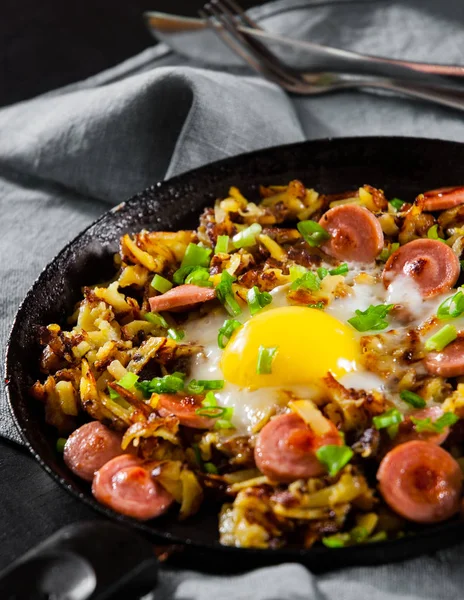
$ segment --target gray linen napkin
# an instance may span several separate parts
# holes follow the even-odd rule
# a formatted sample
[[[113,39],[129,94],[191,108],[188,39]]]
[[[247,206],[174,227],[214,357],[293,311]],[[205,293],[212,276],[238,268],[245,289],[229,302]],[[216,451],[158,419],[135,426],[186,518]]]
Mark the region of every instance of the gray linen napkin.
[[[0,245],[2,290],[0,316],[0,342],[3,348],[17,306],[38,273],[66,243],[104,210],[157,181],[219,158],[263,147],[319,137],[354,135],[413,135],[464,141],[464,120],[461,113],[405,98],[349,92],[315,98],[289,98],[278,88],[252,76],[244,67],[228,66],[225,73],[208,68],[207,46],[200,40],[193,59],[185,62],[162,44],[96,77],[0,111]],[[449,0],[417,0],[393,2],[370,0],[281,0],[250,11],[266,28],[283,34],[373,54],[446,63],[464,64],[463,42],[464,4]],[[189,600],[254,597],[259,600],[312,598],[316,600],[340,597],[347,600],[369,597],[376,600],[399,597],[405,600],[439,597],[448,600],[462,597],[464,546],[398,565],[373,568],[355,568],[315,578],[305,568],[291,564],[230,578],[208,577],[190,572],[164,571],[158,597]],[[0,401],[0,435],[19,442],[2,394]]]

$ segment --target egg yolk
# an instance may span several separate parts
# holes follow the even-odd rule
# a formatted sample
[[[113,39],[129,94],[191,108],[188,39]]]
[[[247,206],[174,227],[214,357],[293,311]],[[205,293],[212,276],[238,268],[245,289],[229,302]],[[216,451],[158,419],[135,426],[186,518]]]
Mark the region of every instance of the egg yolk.
[[[221,366],[224,377],[227,381],[242,387],[254,388],[295,384],[320,384],[322,379],[330,372],[337,378],[355,369],[360,357],[359,343],[351,329],[330,315],[317,309],[293,306],[267,310],[253,317],[235,332],[222,355]],[[277,349],[272,362],[270,374],[257,374],[257,365],[260,346]]]

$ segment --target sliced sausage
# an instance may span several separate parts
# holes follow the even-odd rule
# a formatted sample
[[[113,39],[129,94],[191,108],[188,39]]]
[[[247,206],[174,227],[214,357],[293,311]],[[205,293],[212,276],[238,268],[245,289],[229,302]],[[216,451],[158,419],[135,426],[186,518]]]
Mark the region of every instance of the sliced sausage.
[[[92,486],[92,493],[99,502],[122,514],[141,520],[147,520],[165,513],[173,501],[171,494],[152,478],[150,471],[144,468],[142,460],[131,455],[124,454],[111,460],[95,473]]]
[[[318,223],[331,234],[331,239],[322,245],[324,252],[340,260],[353,261],[363,263],[372,262],[383,249],[384,241],[383,231],[379,222],[373,213],[363,206],[347,204],[335,207],[327,211],[322,217]]]
[[[429,374],[445,377],[455,377],[464,375],[464,337],[459,337],[448,345],[440,352],[429,352],[424,360],[425,366]]]
[[[377,473],[380,491],[386,503],[396,512],[406,519],[420,523],[436,523],[447,519],[454,515],[459,509],[462,484],[462,473],[458,463],[454,460],[450,454],[437,445],[424,441],[411,441],[395,447],[383,458]]]
[[[79,477],[88,481],[92,481],[95,472],[110,460],[119,455],[123,454],[121,447],[122,436],[118,433],[112,431],[98,421],[93,421],[82,426],[73,432],[69,437],[65,445],[63,457],[65,463],[71,471]]]
[[[176,310],[177,309],[186,309],[195,305],[201,303],[214,299],[216,295],[215,289],[207,287],[203,287],[190,284],[185,284],[174,288],[161,295],[149,298],[150,307],[153,312]]]
[[[398,434],[393,441],[395,446],[409,441],[418,440],[427,441],[434,444],[439,445],[443,444],[449,433],[449,429],[447,426],[441,433],[437,433],[428,431],[417,432],[414,424],[411,419],[412,416],[416,419],[425,419],[430,418],[431,422],[434,422],[443,415],[443,411],[441,407],[437,406],[433,406],[411,412],[406,417],[404,421],[399,424]]]
[[[208,429],[213,428],[216,419],[196,414],[196,409],[202,409],[201,401],[203,400],[203,396],[178,394],[159,394],[158,403],[156,409],[160,416],[165,417],[172,415],[178,418],[181,425],[192,428],[203,429]]]
[[[421,206],[424,211],[437,211],[452,208],[461,204],[464,204],[464,187],[445,187],[428,191],[423,194],[419,195],[416,201]]]
[[[439,240],[427,239],[416,239],[402,246],[391,255],[387,261],[383,273],[383,282],[386,289],[396,276],[406,276],[413,279],[418,286],[423,298],[430,298],[445,292],[453,287],[460,275],[460,264],[456,255],[449,246]]]
[[[326,468],[318,461],[315,451],[320,447],[326,445],[342,445],[342,440],[335,426],[331,424],[332,428],[325,436],[317,436],[305,422],[296,414],[290,413],[275,417],[266,424],[259,434],[254,453],[256,465],[262,473],[274,481],[288,483],[298,479],[318,476],[326,473]]]

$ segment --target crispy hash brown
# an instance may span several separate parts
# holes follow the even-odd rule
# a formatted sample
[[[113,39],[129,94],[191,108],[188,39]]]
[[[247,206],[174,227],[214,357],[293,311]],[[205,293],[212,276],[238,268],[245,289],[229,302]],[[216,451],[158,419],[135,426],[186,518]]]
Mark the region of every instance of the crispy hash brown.
[[[464,251],[464,188],[446,188],[419,195],[413,203],[386,198],[383,192],[368,185],[343,194],[323,195],[296,180],[282,186],[260,186],[259,197],[251,201],[235,188],[202,213],[197,230],[172,232],[146,231],[122,236],[112,281],[83,288],[83,296],[66,324],[51,324],[40,332],[42,380],[33,385],[31,395],[44,405],[46,422],[57,430],[57,449],[73,473],[90,482],[96,499],[117,511],[138,519],[151,519],[173,509],[184,520],[204,506],[219,513],[219,538],[224,545],[267,549],[291,543],[308,548],[317,543],[338,547],[401,537],[418,526],[454,517],[460,511],[464,438],[460,418],[464,416],[464,318],[464,294],[457,288]],[[206,330],[220,319],[214,334],[215,352],[208,350]],[[197,378],[201,363],[220,379]],[[295,332],[301,325],[308,345],[299,346]],[[275,344],[262,342],[270,331],[277,335]],[[252,366],[245,362],[256,340]],[[292,358],[283,363],[286,342]]]

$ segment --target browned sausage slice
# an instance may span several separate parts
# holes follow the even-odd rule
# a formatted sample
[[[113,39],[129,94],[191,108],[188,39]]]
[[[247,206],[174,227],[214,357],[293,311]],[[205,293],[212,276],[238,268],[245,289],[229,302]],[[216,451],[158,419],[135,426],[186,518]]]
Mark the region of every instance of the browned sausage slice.
[[[446,187],[428,191],[418,196],[417,201],[424,211],[435,211],[449,209],[464,203],[464,187]]]
[[[417,432],[414,424],[411,419],[412,416],[416,419],[430,419],[432,423],[434,422],[443,415],[442,407],[434,406],[414,411],[405,416],[405,420],[399,424],[398,434],[393,441],[395,446],[410,441],[417,440],[421,440],[440,445],[444,443],[449,433],[449,427],[446,427],[441,433],[437,433],[429,431],[425,431]]]
[[[342,445],[341,437],[335,427],[323,436],[317,436],[310,428],[298,415],[291,413],[278,416],[270,420],[263,428],[259,434],[254,453],[256,465],[262,473],[274,481],[289,483],[298,479],[318,476],[326,473],[326,468],[318,461],[315,451],[320,447],[326,445]]]
[[[157,482],[153,479],[149,471],[144,468],[142,460],[131,455],[124,454],[111,460],[95,473],[92,486],[92,493],[99,502],[122,514],[141,520],[148,520],[163,514],[173,502],[172,496]]]
[[[436,523],[447,519],[454,515],[459,510],[462,485],[462,473],[458,463],[454,460],[450,454],[437,445],[424,441],[411,441],[395,447],[383,458],[377,473],[380,491],[387,504],[396,512],[408,520],[420,523]]]
[[[101,423],[97,421],[93,421],[82,426],[73,432],[69,437],[65,445],[63,457],[65,462],[69,469],[79,477],[88,481],[92,481],[95,472],[111,459],[124,453],[121,447],[122,436],[111,430]]]
[[[460,266],[459,259],[449,246],[439,240],[427,239],[416,239],[402,246],[391,255],[387,261],[383,273],[383,283],[387,288],[395,277],[402,275],[413,279],[418,286],[423,297],[430,298],[438,295],[452,288],[458,279],[460,272]]]
[[[205,287],[189,284],[185,284],[174,288],[161,295],[149,298],[150,307],[153,312],[176,310],[188,308],[196,304],[205,302],[216,298],[216,293],[213,288]]]
[[[204,396],[176,394],[159,394],[158,403],[156,409],[162,418],[172,415],[178,418],[181,425],[192,428],[203,429],[208,429],[213,428],[216,419],[196,414],[196,409],[202,409],[201,402]]]
[[[340,260],[351,261],[366,263],[372,262],[383,249],[384,241],[383,231],[379,222],[375,215],[366,208],[358,205],[348,204],[335,207],[327,211],[322,217],[318,223],[331,234],[331,239],[321,246],[324,252]]]
[[[464,375],[464,338],[460,337],[447,346],[440,352],[429,352],[424,360],[425,366],[429,374],[445,377],[455,377]]]

